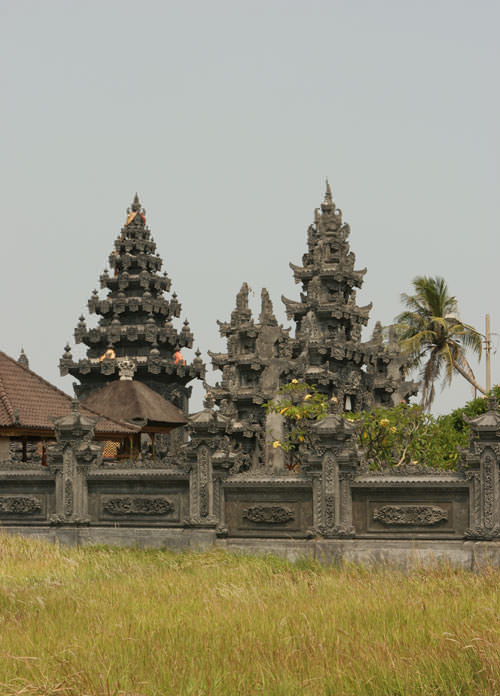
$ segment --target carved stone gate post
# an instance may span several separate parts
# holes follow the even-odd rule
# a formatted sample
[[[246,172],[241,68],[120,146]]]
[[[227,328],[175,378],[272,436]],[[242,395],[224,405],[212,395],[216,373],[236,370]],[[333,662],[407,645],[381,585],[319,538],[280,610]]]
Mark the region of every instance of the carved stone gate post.
[[[190,511],[188,523],[194,526],[201,526],[214,527],[218,522],[222,505],[221,498],[221,484],[220,475],[214,476],[214,454],[219,446],[221,438],[226,426],[226,420],[219,414],[213,411],[211,402],[206,400],[204,410],[190,417],[189,422],[190,441],[186,448],[187,459],[190,464]]]
[[[48,449],[48,467],[55,473],[56,481],[56,512],[51,519],[52,524],[88,524],[88,501],[87,474],[90,467],[100,454],[101,446],[92,441],[98,418],[94,419],[82,416],[79,411],[78,400],[73,400],[73,414],[54,420],[56,443]]]
[[[499,473],[500,451],[500,416],[496,399],[492,397],[488,399],[488,411],[472,419],[466,419],[470,427],[471,432],[469,448],[463,454],[462,466],[466,477],[471,482],[470,495],[470,527],[465,533],[466,538],[489,540],[500,537],[500,488]]]
[[[356,472],[360,459],[355,440],[357,431],[356,424],[345,419],[338,415],[336,403],[330,403],[330,415],[312,427],[318,442],[317,450],[321,457],[321,466],[320,489],[315,491],[313,482],[313,497],[319,498],[314,506],[316,513],[315,517],[320,518],[314,525],[323,537],[354,537],[354,530],[352,524],[352,507],[351,482]]]

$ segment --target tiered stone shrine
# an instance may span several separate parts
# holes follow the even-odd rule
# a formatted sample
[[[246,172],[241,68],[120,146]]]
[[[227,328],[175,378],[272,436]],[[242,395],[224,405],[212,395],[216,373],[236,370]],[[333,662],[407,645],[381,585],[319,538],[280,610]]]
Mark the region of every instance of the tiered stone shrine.
[[[325,197],[320,209],[316,209],[314,223],[308,228],[308,251],[303,255],[302,266],[290,264],[296,283],[303,284],[299,302],[282,297],[289,318],[294,320],[296,327],[295,337],[292,342],[292,358],[295,377],[315,385],[329,397],[335,396],[345,410],[362,410],[378,405],[394,405],[417,393],[418,384],[403,381],[406,363],[393,339],[388,346],[382,341],[382,333],[378,325],[372,341],[361,342],[362,327],[367,325],[372,304],[361,307],[356,304],[356,288],[361,288],[366,269],[355,270],[355,255],[349,248],[350,227],[342,219],[342,212],[334,203],[330,186],[327,181]]]
[[[164,295],[170,291],[171,282],[166,273],[161,274],[162,260],[156,250],[156,245],[147,226],[145,213],[136,194],[125,223],[109,257],[112,274],[106,269],[100,278],[100,286],[108,292],[103,299],[95,289],[88,303],[89,313],[99,316],[98,326],[89,329],[82,314],[74,333],[76,343],[84,343],[87,347],[86,356],[78,361],[74,360],[68,344],[60,361],[60,375],[71,374],[81,382],[74,385],[77,396],[83,398],[118,377],[117,359],[127,357],[133,359],[136,365],[135,379],[145,384],[186,412],[191,388],[186,384],[194,378],[203,378],[206,371],[198,350],[192,364],[186,364],[181,352],[184,347],[191,348],[193,344],[193,335],[186,319],[180,331],[173,326],[173,319],[180,317],[181,305],[175,292],[168,298]]]

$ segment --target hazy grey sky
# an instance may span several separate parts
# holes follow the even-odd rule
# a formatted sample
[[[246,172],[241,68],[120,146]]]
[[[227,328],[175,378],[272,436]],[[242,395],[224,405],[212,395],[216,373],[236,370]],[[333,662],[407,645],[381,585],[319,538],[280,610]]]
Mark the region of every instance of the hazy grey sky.
[[[23,344],[34,370],[69,392],[73,378],[59,378],[57,362],[98,279],[136,189],[147,211],[149,225],[202,352],[223,348],[215,320],[228,318],[242,280],[253,286],[256,306],[262,285],[268,287],[278,315],[287,324],[279,296],[299,297],[288,262],[299,263],[305,249],[307,228],[322,197],[325,175],[330,178],[336,202],[351,226],[351,248],[357,256],[357,268],[369,267],[358,303],[374,302],[369,330],[376,319],[388,324],[400,309],[399,293],[408,290],[415,274],[443,275],[459,301],[462,319],[484,330],[484,313],[492,313],[492,330],[500,334],[500,311],[498,307],[500,103],[498,84],[500,7],[498,0],[364,0],[140,1],[0,0],[1,176],[2,213],[0,277],[1,317],[0,349],[16,357]],[[437,397],[436,411],[448,410],[471,397],[471,389],[457,378],[455,386]],[[492,381],[500,381],[495,357]],[[191,409],[201,406],[200,388]],[[484,363],[477,373],[484,381]]]

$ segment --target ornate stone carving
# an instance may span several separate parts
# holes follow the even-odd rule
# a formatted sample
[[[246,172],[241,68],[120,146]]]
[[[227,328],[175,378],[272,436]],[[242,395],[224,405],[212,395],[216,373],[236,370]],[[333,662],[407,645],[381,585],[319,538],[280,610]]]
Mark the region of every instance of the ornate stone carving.
[[[483,485],[483,499],[484,521],[484,526],[491,529],[494,525],[494,471],[495,461],[493,455],[489,452],[485,452],[482,463]]]
[[[145,383],[163,396],[171,385],[179,385],[183,390],[183,401],[180,408],[187,410],[186,383],[193,379],[204,376],[205,366],[199,358],[186,368],[180,366],[174,370],[173,356],[175,352],[192,345],[193,336],[186,322],[180,331],[169,322],[180,315],[181,306],[174,292],[169,300],[164,294],[169,292],[171,283],[166,273],[160,274],[162,260],[156,252],[156,245],[146,224],[145,212],[139,201],[136,210],[129,213],[109,259],[113,273],[104,272],[100,278],[101,287],[107,294],[101,300],[97,291],[93,293],[88,305],[91,314],[97,314],[100,319],[99,326],[90,330],[81,318],[75,332],[76,341],[89,345],[85,362],[74,360],[69,348],[63,355],[60,362],[60,371],[65,374],[70,373],[82,383],[75,386],[78,394],[82,399],[104,383],[115,379],[117,360],[102,358],[111,346],[118,359],[125,356],[136,361],[137,369],[135,379]],[[151,347],[150,360],[143,360],[143,356],[148,355]],[[164,368],[171,363],[171,369]]]
[[[199,462],[199,503],[200,517],[207,517],[209,513],[209,453],[208,448],[204,446],[200,447],[198,452]]]
[[[64,483],[64,503],[63,508],[65,517],[70,517],[73,513],[74,504],[73,495],[73,485],[71,479],[67,478]]]
[[[115,515],[128,515],[132,516],[137,515],[166,515],[170,513],[174,510],[174,506],[168,498],[161,496],[156,497],[134,496],[124,496],[107,499],[103,504],[103,511],[108,514]]]
[[[289,508],[278,506],[266,506],[260,505],[247,508],[243,511],[243,517],[254,523],[271,524],[284,524],[294,519],[295,517],[294,512]]]
[[[324,482],[324,524],[326,528],[332,528],[335,526],[336,504],[335,493],[336,495],[336,468],[335,461],[332,455],[327,455],[325,465],[323,470]]]
[[[388,504],[376,509],[373,514],[373,519],[385,525],[418,526],[432,526],[448,520],[448,512],[444,509],[435,505],[392,505]]]
[[[5,514],[19,514],[26,515],[35,514],[41,511],[42,507],[42,502],[40,498],[33,496],[0,496],[0,515]]]
[[[479,526],[466,529],[464,533],[464,537],[469,540],[482,540],[487,541],[496,540],[500,538],[500,527],[496,526],[490,529],[483,526]]]

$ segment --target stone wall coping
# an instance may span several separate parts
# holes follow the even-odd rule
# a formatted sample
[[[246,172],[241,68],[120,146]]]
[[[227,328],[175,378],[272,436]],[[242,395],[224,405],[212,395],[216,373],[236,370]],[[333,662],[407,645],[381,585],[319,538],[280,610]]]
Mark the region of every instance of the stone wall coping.
[[[144,479],[163,479],[189,481],[189,473],[185,472],[168,469],[143,469],[136,468],[132,469],[116,469],[94,470],[89,470],[87,477],[87,481],[109,479],[113,480],[122,478],[125,479],[137,478]]]
[[[49,471],[45,471],[38,469],[29,470],[29,469],[17,470],[14,469],[10,470],[0,470],[0,481],[22,479],[38,480],[55,481],[55,474]]]
[[[224,488],[259,487],[263,486],[272,488],[275,487],[296,487],[311,488],[313,479],[284,477],[267,477],[257,478],[244,477],[240,478],[234,478],[222,480]]]

